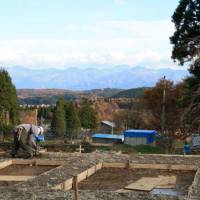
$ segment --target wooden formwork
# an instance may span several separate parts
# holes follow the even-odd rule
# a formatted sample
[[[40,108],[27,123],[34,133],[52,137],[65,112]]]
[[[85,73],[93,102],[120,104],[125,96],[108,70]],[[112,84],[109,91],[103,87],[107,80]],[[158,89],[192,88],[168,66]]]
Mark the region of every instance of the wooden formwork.
[[[82,181],[90,176],[94,174],[99,170],[102,169],[103,164],[101,163],[99,163],[82,172],[75,177],[77,177],[77,181],[78,183]],[[66,191],[72,189],[73,187],[73,181],[74,177],[71,177],[60,184],[53,187],[52,189],[55,190],[62,190]]]
[[[186,165],[180,164],[182,165],[172,164],[144,164],[128,163],[103,163],[103,168],[121,168],[138,169],[152,169],[169,170],[173,170],[192,171],[196,171],[198,168],[198,166],[194,165]]]
[[[42,166],[46,165],[51,166],[59,166],[64,164],[64,162],[62,161],[57,161],[53,160],[49,161],[50,160],[45,160],[33,159],[35,160],[27,159],[13,159],[12,162],[12,164],[21,165],[37,165]]]
[[[65,162],[59,161],[53,161],[49,162],[46,160],[42,160],[36,159],[32,160],[28,159],[13,159],[11,160],[7,160],[0,162],[0,169],[2,169],[7,167],[11,165],[22,165],[39,166],[53,166],[57,167],[63,164]],[[35,178],[35,176],[27,176],[19,175],[15,176],[11,175],[0,175],[0,181],[4,181],[9,182],[9,181],[16,182],[27,181],[28,179]],[[49,171],[42,173],[44,174],[49,172],[50,170]]]
[[[0,163],[0,169],[2,169],[10,165],[12,165],[12,160],[6,160],[1,162]]]
[[[127,163],[105,163],[107,162],[96,164],[98,165],[93,166],[77,175],[77,181],[78,183],[86,179],[90,176],[94,174],[99,170],[103,168],[119,168],[124,169],[122,168],[129,169],[149,169],[168,170],[174,170],[191,171],[195,171],[199,168],[197,166],[193,165],[184,165],[160,164],[142,164],[130,163],[130,161],[125,162]],[[54,190],[62,190],[66,191],[72,189],[73,187],[73,177],[72,177],[59,184],[52,188]]]
[[[86,179],[90,176],[94,174],[99,170],[103,168],[117,168],[136,169],[150,169],[167,170],[171,170],[192,171],[196,171],[199,167],[195,165],[189,165],[179,164],[181,165],[175,164],[146,164],[132,163],[128,160],[127,162],[121,163],[109,163],[107,162],[99,163],[95,165],[80,173],[76,176],[77,180],[78,183]],[[10,160],[7,160],[0,162],[0,169],[2,169],[8,166],[13,164],[20,165],[37,165],[42,166],[46,165],[60,167],[66,162],[62,161],[57,161],[53,160],[49,161],[50,160],[45,160],[33,159],[35,160],[27,159],[14,159]],[[52,188],[54,190],[62,190],[66,191],[72,189],[73,185],[74,178],[73,176]],[[10,176],[0,176],[0,181],[12,181],[16,178],[16,180],[21,181],[25,181],[33,177],[18,176],[18,177],[11,178]],[[45,172],[43,173],[48,173],[49,171]]]

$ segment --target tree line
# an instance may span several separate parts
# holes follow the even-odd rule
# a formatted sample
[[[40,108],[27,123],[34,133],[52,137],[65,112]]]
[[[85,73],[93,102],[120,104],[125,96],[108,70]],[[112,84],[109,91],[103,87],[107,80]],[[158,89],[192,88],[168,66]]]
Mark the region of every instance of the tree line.
[[[9,130],[15,125],[19,122],[19,104],[15,86],[14,85],[9,74],[5,69],[1,68],[0,69],[0,132],[3,133],[7,132]]]
[[[144,128],[161,130],[162,101],[163,95],[163,88],[165,87],[166,92],[165,111],[165,133],[170,136],[177,137],[181,137],[189,133],[200,131],[200,58],[200,4],[199,0],[180,0],[178,5],[172,17],[172,21],[175,26],[175,32],[170,38],[171,43],[173,46],[172,55],[172,59],[181,65],[187,64],[189,67],[190,76],[184,79],[182,83],[176,84],[169,80],[165,80],[161,79],[153,88],[146,89],[143,96],[140,100],[138,110],[134,105],[134,109],[131,105],[128,110],[118,112],[115,117],[115,121],[119,127],[128,128]],[[81,127],[93,129],[96,125],[96,117],[95,112],[89,101],[83,100],[80,107],[71,102],[66,103],[62,97],[57,102],[55,107],[52,111],[52,116],[49,116],[49,121],[52,117],[51,127],[52,131],[58,136],[65,136],[71,138],[76,137]],[[0,127],[4,127],[9,123],[14,125],[19,122],[19,105],[15,88],[7,71],[3,69],[0,69]]]
[[[138,103],[138,108],[132,108],[131,105],[127,112],[126,110],[116,114],[115,120],[119,127],[155,129],[161,132],[161,123],[163,103],[163,93],[164,87],[166,92],[165,105],[165,129],[164,134],[173,138],[181,138],[183,139],[192,133],[200,133],[200,59],[200,0],[180,0],[178,5],[172,17],[172,21],[175,26],[175,33],[170,37],[170,41],[173,46],[172,55],[172,59],[180,65],[187,65],[189,68],[190,75],[181,82],[182,83],[175,84],[171,81],[162,79],[158,81],[155,87],[145,90],[143,96]]]
[[[97,121],[96,114],[89,100],[83,98],[79,106],[77,103],[77,105],[73,102],[65,102],[64,98],[60,97],[57,102],[56,105],[57,106],[53,109],[53,113],[51,125],[51,130],[56,137],[65,137],[70,139],[71,140],[78,138],[80,136],[80,132],[81,128],[88,129],[93,129],[97,127]]]

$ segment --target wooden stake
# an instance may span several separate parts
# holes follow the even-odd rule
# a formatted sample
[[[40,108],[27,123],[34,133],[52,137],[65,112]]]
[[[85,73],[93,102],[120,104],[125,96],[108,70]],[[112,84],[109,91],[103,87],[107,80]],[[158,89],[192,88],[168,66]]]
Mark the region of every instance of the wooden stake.
[[[79,148],[76,149],[76,151],[79,151],[77,152],[82,153],[83,150],[84,152],[84,147],[83,149],[81,144],[79,147]]]
[[[73,187],[75,195],[75,200],[80,200],[79,194],[78,191],[78,178],[79,177],[75,176],[73,178]]]
[[[128,169],[130,168],[130,160],[127,160],[125,168]]]

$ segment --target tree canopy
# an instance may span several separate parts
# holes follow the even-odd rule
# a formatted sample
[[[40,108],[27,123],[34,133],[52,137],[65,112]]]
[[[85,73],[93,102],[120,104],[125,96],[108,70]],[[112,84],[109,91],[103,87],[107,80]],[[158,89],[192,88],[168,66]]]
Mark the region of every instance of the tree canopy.
[[[19,119],[19,104],[15,86],[14,85],[9,74],[6,70],[2,69],[0,69],[0,116],[1,120],[0,121],[1,124],[5,124],[9,122],[10,124],[15,125],[18,123]]]
[[[96,128],[97,124],[97,120],[95,111],[94,110],[91,105],[91,104],[87,99],[83,99],[82,101],[80,110],[79,115],[82,127],[88,129],[92,129]]]
[[[166,96],[165,101],[165,131],[169,134],[171,135],[175,133],[180,126],[181,124],[181,110],[178,104],[178,100],[182,95],[182,85],[174,85],[172,81],[168,80],[165,80],[165,83],[164,82],[162,79],[158,82],[157,82],[156,86],[150,89],[147,89],[144,94],[144,105],[146,105],[146,109],[149,111],[151,126],[153,126],[149,128],[155,129],[160,131],[161,129],[161,122],[162,106],[163,92],[164,84],[165,84]]]
[[[184,63],[189,61],[196,60],[198,55],[199,58],[200,40],[200,1],[198,0],[180,0],[179,4],[172,17],[172,21],[174,22],[175,26],[175,30],[174,35],[170,38],[173,45],[172,58],[180,62],[180,64],[184,64]]]
[[[53,117],[52,121],[51,126],[52,131],[54,132],[56,136],[60,137],[64,137],[64,136],[66,132],[66,127],[65,110],[65,105],[64,98],[62,97],[60,97],[57,102],[56,105],[56,106],[53,113]]]
[[[70,102],[65,105],[65,111],[67,128],[66,129],[66,136],[72,140],[72,139],[77,138],[79,133],[80,133],[81,125],[78,115],[77,109],[76,108],[74,104],[75,103]]]
[[[185,120],[190,124],[191,128],[198,128],[193,124],[199,124],[198,114],[200,102],[199,96],[200,90],[200,0],[180,0],[179,4],[174,13],[172,17],[172,21],[174,22],[175,26],[175,31],[173,35],[170,39],[173,46],[172,57],[176,61],[177,61],[182,65],[188,63],[190,67],[189,69],[191,76],[185,79],[185,91],[182,98],[182,103],[185,108],[184,116]]]

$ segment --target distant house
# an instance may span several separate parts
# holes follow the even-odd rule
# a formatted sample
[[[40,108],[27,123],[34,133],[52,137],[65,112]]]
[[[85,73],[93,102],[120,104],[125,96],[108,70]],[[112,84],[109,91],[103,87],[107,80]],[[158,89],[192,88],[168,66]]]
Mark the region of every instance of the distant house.
[[[132,145],[134,146],[143,144],[144,145],[154,145],[155,143],[155,142],[157,131],[153,130],[128,130],[124,132],[124,143],[127,144]]]
[[[103,120],[105,121],[101,121],[100,125],[99,132],[103,133],[112,134],[115,127],[115,123],[109,121]]]
[[[110,143],[123,143],[124,139],[124,136],[122,135],[118,135],[106,134],[96,133],[92,135],[92,141],[95,143],[112,144]]]

